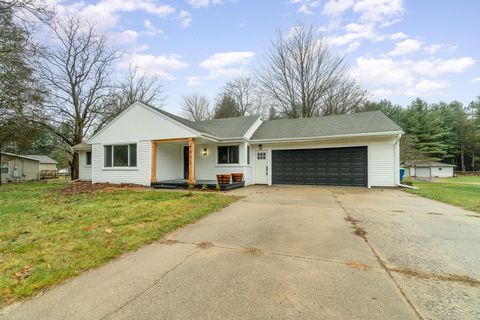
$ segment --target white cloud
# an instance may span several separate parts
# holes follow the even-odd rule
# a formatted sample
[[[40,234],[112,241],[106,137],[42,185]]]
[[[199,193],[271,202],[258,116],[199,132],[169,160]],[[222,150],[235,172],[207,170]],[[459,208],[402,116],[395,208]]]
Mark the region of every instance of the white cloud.
[[[477,78],[473,78],[471,81],[471,83],[475,83],[480,82],[480,77],[475,77]]]
[[[230,52],[216,53],[200,63],[199,66],[208,70],[209,70],[209,78],[214,79],[220,77],[229,77],[243,75],[249,72],[245,68],[250,62],[255,55],[255,53],[248,51],[241,51],[237,52]]]
[[[189,11],[182,10],[179,15],[178,14],[177,20],[180,20],[181,22],[182,27],[186,28],[189,27],[192,21],[192,17]]]
[[[148,19],[144,21],[144,26],[147,30],[146,34],[147,33],[149,35],[154,36],[158,34],[163,34],[163,31],[160,29],[154,26],[150,20]]]
[[[139,72],[143,73],[148,76],[157,76],[161,79],[166,81],[175,79],[171,72],[183,69],[189,66],[188,64],[180,60],[181,57],[177,55],[157,55],[134,53],[130,55],[126,55],[118,65],[118,69],[127,70],[131,67],[138,68]]]
[[[336,17],[342,14],[353,6],[354,2],[353,0],[330,0],[325,4],[323,12],[324,14]]]
[[[405,86],[407,87],[412,85],[415,79],[415,78],[411,71],[406,68],[401,64],[389,58],[370,58],[360,57],[356,59],[356,65],[352,70],[352,76],[367,85],[392,85],[392,84]]]
[[[296,5],[300,5],[300,6],[297,11],[298,12],[300,13],[313,15],[315,13],[311,10],[316,7],[320,4],[320,0],[290,0],[289,3]]]
[[[406,33],[400,32],[396,32],[398,33],[391,34],[389,37],[389,39],[394,40],[399,40],[408,38],[408,35],[404,34]]]
[[[441,50],[442,45],[440,44],[430,44],[424,48],[425,52],[427,52],[429,54],[435,54],[440,48]]]
[[[382,23],[388,25],[392,23],[397,18],[401,17],[405,11],[403,7],[403,0],[358,0],[353,8],[354,12],[360,13],[360,20],[364,22],[373,22]]]
[[[187,77],[187,86],[194,86],[201,85],[202,83],[203,78],[198,76],[189,76],[191,77]]]
[[[346,45],[359,40],[366,39],[373,41],[379,41],[383,40],[383,37],[375,33],[374,28],[372,24],[366,24],[350,23],[345,26],[344,29],[346,32],[345,34],[338,36],[331,36],[326,38],[334,45]]]
[[[448,85],[449,84],[443,81],[421,80],[421,81],[417,83],[414,87],[409,89],[405,91],[405,94],[411,96],[428,96],[437,95],[441,94],[440,90],[445,89]]]
[[[118,32],[112,32],[108,34],[108,38],[112,41],[117,44],[123,45],[124,44],[133,44],[135,43],[139,33],[133,30],[124,30],[126,31]]]
[[[422,45],[421,41],[414,39],[406,39],[406,40],[396,43],[395,48],[387,54],[392,55],[404,55],[416,52],[416,51],[421,50],[420,49]]]
[[[190,0],[188,1],[191,6],[195,8],[206,8],[210,5],[220,5],[224,3],[224,1],[222,0]],[[234,0],[228,0],[231,1],[236,1]]]
[[[463,57],[456,59],[452,59],[446,60],[442,59],[426,60],[422,60],[414,62],[410,61],[405,64],[410,67],[412,71],[420,75],[424,76],[428,76],[435,77],[443,74],[450,73],[462,73],[475,64],[476,61],[470,57]]]
[[[309,14],[313,14],[313,11],[310,10],[307,4],[302,4],[298,10],[296,10],[300,13]]]
[[[139,11],[155,15],[163,18],[175,12],[175,9],[169,5],[160,5],[154,0],[102,0],[94,4],[88,4],[82,1],[68,5],[58,5],[56,8],[60,15],[78,14],[97,26],[98,28],[106,30],[116,27],[120,19],[119,13]]]

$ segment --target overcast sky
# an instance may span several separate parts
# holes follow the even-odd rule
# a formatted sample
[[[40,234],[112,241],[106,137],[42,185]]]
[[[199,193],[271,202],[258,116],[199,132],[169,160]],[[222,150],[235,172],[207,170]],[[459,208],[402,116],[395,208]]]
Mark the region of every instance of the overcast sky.
[[[297,21],[317,26],[341,54],[346,54],[353,76],[370,92],[373,100],[384,98],[405,105],[418,96],[431,102],[457,100],[467,103],[480,94],[480,18],[480,0],[449,1],[427,0],[261,0],[179,0],[175,1],[137,0],[96,0],[73,1],[51,0],[61,15],[74,11],[83,14],[107,34],[113,45],[125,52],[115,67],[120,75],[131,63],[147,74],[162,77],[168,98],[166,110],[178,113],[181,96],[192,93],[206,94],[212,101],[219,89],[229,78],[248,73],[258,69],[270,41],[278,29],[287,34]]]

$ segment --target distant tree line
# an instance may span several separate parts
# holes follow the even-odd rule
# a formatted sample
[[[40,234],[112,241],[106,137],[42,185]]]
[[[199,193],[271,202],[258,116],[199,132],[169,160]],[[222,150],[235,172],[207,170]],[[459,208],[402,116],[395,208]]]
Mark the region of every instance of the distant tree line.
[[[466,105],[454,100],[450,103],[442,102],[430,104],[420,99],[413,100],[410,105],[405,107],[394,104],[387,100],[366,103],[362,111],[380,110],[404,129],[405,133],[401,141],[401,156],[403,161],[433,160],[456,165],[458,171],[472,171],[479,170],[480,148],[480,97]]]

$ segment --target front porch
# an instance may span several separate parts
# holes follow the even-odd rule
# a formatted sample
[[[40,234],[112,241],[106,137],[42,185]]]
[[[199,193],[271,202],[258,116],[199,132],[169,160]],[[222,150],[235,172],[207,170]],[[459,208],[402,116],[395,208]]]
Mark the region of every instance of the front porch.
[[[189,185],[188,179],[175,179],[171,180],[167,180],[152,182],[150,187],[161,189],[170,189],[183,188],[187,188]],[[191,184],[196,188],[203,188],[205,187],[209,189],[216,189],[217,185],[217,180],[196,180],[194,184]],[[242,182],[232,182],[228,184],[223,184],[219,185],[221,191],[226,191],[242,187],[246,184],[243,180]]]
[[[241,173],[245,177],[245,172],[243,167],[239,165],[220,165],[216,162],[217,156],[217,149],[218,143],[201,138],[178,138],[176,139],[152,140],[151,145],[152,160],[150,186],[154,188],[172,189],[177,188],[186,188],[190,186],[197,188],[201,188],[216,189],[218,183],[216,179],[216,175],[229,175],[233,173]],[[220,190],[228,190],[245,186],[247,184],[245,180],[240,182],[231,182],[227,184],[219,184]]]

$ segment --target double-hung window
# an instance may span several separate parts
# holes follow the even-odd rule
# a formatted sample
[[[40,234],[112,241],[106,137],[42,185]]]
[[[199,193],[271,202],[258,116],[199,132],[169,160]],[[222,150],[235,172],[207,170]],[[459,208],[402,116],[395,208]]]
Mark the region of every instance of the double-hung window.
[[[108,145],[104,146],[104,167],[137,167],[137,151],[136,153],[137,145],[135,144],[127,144],[123,145]]]
[[[219,146],[218,149],[218,164],[239,164],[239,146]]]

